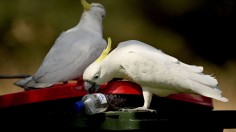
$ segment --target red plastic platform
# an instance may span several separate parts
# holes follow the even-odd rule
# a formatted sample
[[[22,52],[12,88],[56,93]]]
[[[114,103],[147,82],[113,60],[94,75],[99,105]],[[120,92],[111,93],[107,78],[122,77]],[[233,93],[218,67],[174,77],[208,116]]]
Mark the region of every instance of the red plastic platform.
[[[9,107],[27,104],[39,102],[49,101],[61,99],[71,98],[76,97],[80,97],[85,96],[86,92],[83,87],[83,82],[77,83],[73,82],[75,83],[59,84],[55,85],[49,88],[35,89],[16,93],[8,94],[0,96],[0,108]],[[98,92],[106,94],[131,94],[142,95],[141,87],[137,84],[127,81],[119,81],[115,80],[117,81],[111,81],[107,84],[102,85]],[[166,97],[169,98],[184,101],[195,103],[211,107],[213,108],[213,103],[211,98],[205,97],[200,95],[190,94],[173,94]]]

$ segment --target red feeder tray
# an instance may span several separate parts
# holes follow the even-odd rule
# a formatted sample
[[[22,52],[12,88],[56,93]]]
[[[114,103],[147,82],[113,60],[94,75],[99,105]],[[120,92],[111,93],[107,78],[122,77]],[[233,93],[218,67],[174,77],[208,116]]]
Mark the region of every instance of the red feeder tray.
[[[39,89],[29,90],[21,92],[9,94],[4,95],[0,96],[0,108],[15,106],[34,103],[39,102],[49,101],[61,99],[71,98],[76,97],[80,97],[85,96],[86,92],[83,87],[83,82],[79,82],[81,83],[76,83],[58,84],[53,86],[49,88],[45,88]],[[142,91],[140,86],[138,84],[127,81],[121,81],[113,80],[115,81],[110,81],[109,83],[102,85],[98,92],[108,94],[131,94],[142,95]],[[191,94],[173,94],[166,97],[169,98],[199,104],[211,107],[213,108],[213,106],[212,99],[210,98],[199,95]]]

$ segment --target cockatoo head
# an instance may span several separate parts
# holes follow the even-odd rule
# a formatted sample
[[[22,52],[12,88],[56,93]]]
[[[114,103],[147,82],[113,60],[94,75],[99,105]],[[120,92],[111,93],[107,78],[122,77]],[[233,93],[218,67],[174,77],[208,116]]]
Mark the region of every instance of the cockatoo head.
[[[92,3],[90,4],[84,0],[81,0],[81,3],[84,9],[84,12],[86,12],[93,16],[94,17],[95,17],[101,21],[102,21],[106,14],[106,12],[104,6],[99,3]]]
[[[88,94],[89,93],[97,92],[98,88],[99,90],[99,85],[103,83],[100,82],[102,82],[102,78],[100,77],[101,73],[100,75],[101,71],[101,65],[99,63],[95,62],[96,63],[93,63],[84,71],[83,78],[85,82],[84,83],[84,87]]]
[[[83,74],[83,80],[85,81],[84,86],[85,89],[88,93],[97,92],[98,88],[99,90],[99,85],[100,85],[106,82],[105,76],[104,78],[101,74],[101,66],[103,59],[107,56],[111,49],[111,40],[109,37],[108,40],[107,48],[103,50],[103,51],[99,58],[94,62],[88,66],[85,70]]]

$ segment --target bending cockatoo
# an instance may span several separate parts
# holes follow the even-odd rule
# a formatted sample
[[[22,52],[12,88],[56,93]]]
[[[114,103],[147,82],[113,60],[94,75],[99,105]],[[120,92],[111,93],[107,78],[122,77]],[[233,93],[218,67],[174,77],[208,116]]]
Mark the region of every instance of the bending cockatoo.
[[[89,66],[88,66],[83,75],[83,79],[85,80],[85,89],[89,92],[93,92],[98,90],[98,86],[107,82],[115,78],[122,78],[129,81],[134,82],[140,85],[142,89],[144,99],[144,103],[142,107],[139,107],[131,110],[151,110],[149,109],[153,94],[163,97],[167,96],[171,94],[182,93],[193,93],[201,95],[215,99],[221,101],[226,102],[229,100],[221,95],[222,91],[219,89],[217,80],[212,76],[203,74],[203,67],[199,66],[189,65],[184,63],[173,57],[168,55],[157,49],[149,45],[139,41],[133,40],[122,42],[114,50],[105,57],[105,55],[99,57],[105,59],[103,60],[101,59],[96,61]]]
[[[82,75],[86,67],[97,59],[106,47],[106,40],[103,39],[103,27],[102,22],[106,12],[102,4],[96,3],[89,4],[85,0],[81,0],[82,5],[84,10],[79,23],[74,27],[62,33],[57,39],[52,47],[47,54],[37,72],[32,76],[28,78],[17,81],[14,84],[26,89],[35,88],[43,88],[48,87],[56,83],[60,82],[64,82],[80,78],[82,79]]]

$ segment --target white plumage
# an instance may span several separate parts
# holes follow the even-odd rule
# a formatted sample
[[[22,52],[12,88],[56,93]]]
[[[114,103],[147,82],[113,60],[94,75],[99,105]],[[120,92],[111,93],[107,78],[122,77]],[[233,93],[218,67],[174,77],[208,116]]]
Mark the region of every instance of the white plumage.
[[[106,40],[103,39],[103,29],[102,22],[105,15],[105,10],[102,4],[96,3],[90,4],[83,0],[81,2],[84,8],[80,21],[76,26],[60,34],[60,36],[56,39],[55,43],[49,51],[43,61],[41,65],[37,71],[34,75],[28,78],[17,81],[13,84],[22,87],[26,89],[33,88],[43,88],[48,87],[56,83],[60,82],[64,82],[75,79],[81,78],[84,71],[87,66],[97,59],[102,52],[106,46]]]
[[[168,55],[157,49],[149,45],[139,41],[133,40],[129,41],[121,42],[113,51],[109,53],[107,57],[100,63],[95,62],[88,66],[83,75],[85,82],[85,88],[87,91],[91,91],[91,82],[99,85],[103,84],[115,78],[121,78],[137,83],[141,86],[143,91],[144,103],[143,107],[136,108],[136,110],[145,110],[149,108],[152,98],[153,94],[163,97],[167,96],[171,94],[182,93],[193,93],[201,95],[215,99],[220,101],[227,102],[228,98],[222,97],[221,90],[219,89],[217,80],[213,77],[209,75],[202,73],[204,68],[200,66],[190,65],[186,64],[173,57]]]

